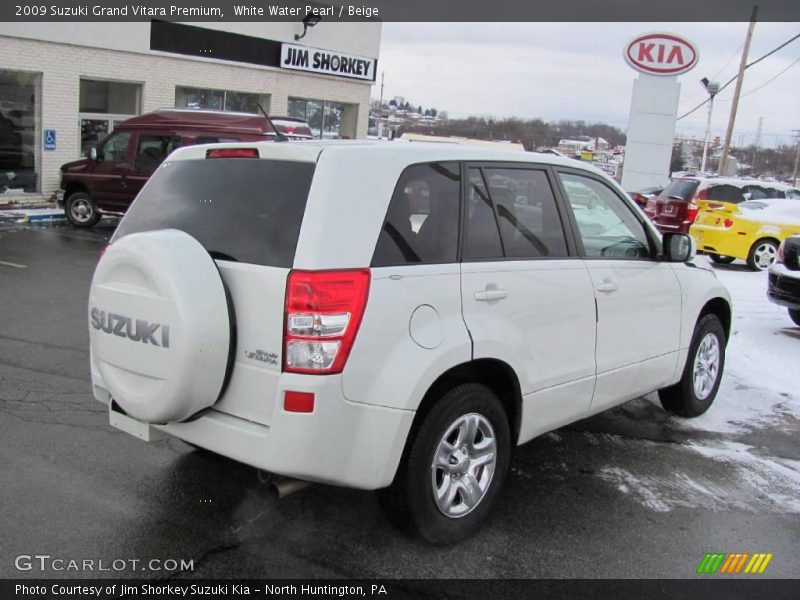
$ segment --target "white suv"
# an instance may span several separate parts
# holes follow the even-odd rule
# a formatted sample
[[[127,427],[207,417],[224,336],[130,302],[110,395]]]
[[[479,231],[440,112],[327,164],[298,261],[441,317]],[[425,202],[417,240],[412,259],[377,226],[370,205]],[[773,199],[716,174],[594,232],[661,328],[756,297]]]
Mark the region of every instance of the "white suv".
[[[95,271],[90,296],[91,371],[95,397],[109,405],[111,424],[148,441],[162,433],[264,470],[300,480],[379,490],[380,503],[394,519],[436,543],[454,542],[473,531],[495,503],[508,468],[513,445],[658,389],[665,408],[684,417],[702,414],[716,397],[731,320],[730,296],[711,271],[691,262],[695,250],[688,235],[658,233],[622,189],[598,170],[555,156],[448,145],[350,142],[303,142],[195,146],[177,150],[154,174],[123,219]]]

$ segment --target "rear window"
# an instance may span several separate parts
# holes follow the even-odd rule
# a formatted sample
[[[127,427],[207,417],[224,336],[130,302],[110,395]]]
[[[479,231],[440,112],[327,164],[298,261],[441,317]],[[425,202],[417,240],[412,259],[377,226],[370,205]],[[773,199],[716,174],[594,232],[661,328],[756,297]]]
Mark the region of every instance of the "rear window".
[[[164,229],[182,230],[197,239],[214,258],[275,267],[292,267],[300,228],[315,167],[313,163],[252,159],[232,158],[167,162],[159,168],[137,197],[113,236],[115,240],[132,233]]]
[[[692,199],[699,185],[699,181],[687,180],[674,180],[667,185],[660,195],[661,198],[668,199],[670,198],[688,201]]]

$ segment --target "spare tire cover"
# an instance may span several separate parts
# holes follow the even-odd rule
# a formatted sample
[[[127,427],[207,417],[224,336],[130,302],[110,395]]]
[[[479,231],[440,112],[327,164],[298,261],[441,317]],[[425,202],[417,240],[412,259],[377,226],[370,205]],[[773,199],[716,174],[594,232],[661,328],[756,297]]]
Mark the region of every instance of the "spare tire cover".
[[[170,229],[131,234],[121,238],[109,246],[97,265],[92,282],[89,301],[89,327],[92,358],[111,396],[128,415],[145,422],[164,423],[184,420],[218,401],[225,379],[230,349],[232,324],[225,289],[216,264],[200,243],[185,232]]]

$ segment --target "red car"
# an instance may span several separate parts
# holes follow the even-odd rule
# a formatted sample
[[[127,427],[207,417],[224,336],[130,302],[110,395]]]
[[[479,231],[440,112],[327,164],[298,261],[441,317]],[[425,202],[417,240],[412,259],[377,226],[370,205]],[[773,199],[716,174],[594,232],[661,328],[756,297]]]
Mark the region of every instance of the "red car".
[[[190,109],[164,109],[129,119],[118,125],[112,133],[89,150],[87,157],[61,166],[61,189],[58,199],[59,206],[64,208],[67,219],[76,227],[89,228],[95,225],[104,214],[120,215],[124,213],[154,171],[172,151],[181,146],[222,142],[263,141],[276,140],[277,133],[266,118],[257,114]]]
[[[272,116],[271,120],[276,129],[286,137],[291,140],[297,140],[316,139],[309,125],[305,120],[297,118],[285,116]]]
[[[767,182],[754,179],[732,178],[710,178],[688,177],[675,179],[669,183],[659,195],[648,200],[644,208],[645,213],[661,233],[674,232],[688,234],[701,208],[721,208],[728,204],[735,205],[745,201],[767,198],[785,198],[794,197],[796,189],[776,182]]]

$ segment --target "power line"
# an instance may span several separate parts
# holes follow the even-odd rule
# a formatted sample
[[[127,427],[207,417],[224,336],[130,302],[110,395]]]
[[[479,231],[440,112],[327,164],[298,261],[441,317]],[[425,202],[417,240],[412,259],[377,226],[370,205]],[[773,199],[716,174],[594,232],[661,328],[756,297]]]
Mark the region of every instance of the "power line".
[[[746,65],[744,69],[748,69],[781,49],[800,37],[799,33],[785,42],[769,52],[752,62]],[[710,99],[707,99],[694,108],[677,118],[676,121],[680,120],[690,115],[708,103]],[[738,75],[732,78],[719,88],[719,93],[737,79]]]
[[[742,43],[734,53],[728,60],[723,67],[719,69],[717,73],[713,75],[711,79],[714,80],[726,69],[731,62],[739,53],[743,49],[744,44]],[[691,101],[695,98],[704,93],[702,89],[684,101],[687,103]]]
[[[744,97],[752,94],[761,89],[776,79],[783,74],[800,61],[800,58],[798,58],[788,66],[776,75],[763,84],[754,89],[747,92],[741,96]]]

